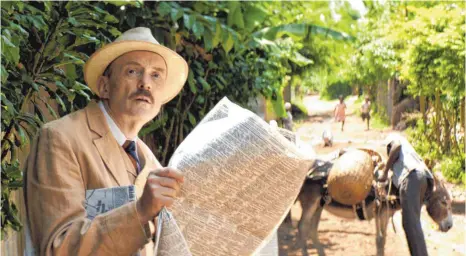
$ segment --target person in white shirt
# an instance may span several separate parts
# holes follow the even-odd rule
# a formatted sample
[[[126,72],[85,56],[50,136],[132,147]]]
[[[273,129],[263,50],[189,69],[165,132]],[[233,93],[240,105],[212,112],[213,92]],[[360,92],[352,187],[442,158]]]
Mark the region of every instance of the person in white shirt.
[[[369,97],[370,96],[366,96],[365,98],[365,102],[362,104],[361,109],[361,117],[363,121],[367,120],[367,129],[365,130],[369,130],[370,125],[369,124],[371,116],[370,113],[371,107],[371,103]]]

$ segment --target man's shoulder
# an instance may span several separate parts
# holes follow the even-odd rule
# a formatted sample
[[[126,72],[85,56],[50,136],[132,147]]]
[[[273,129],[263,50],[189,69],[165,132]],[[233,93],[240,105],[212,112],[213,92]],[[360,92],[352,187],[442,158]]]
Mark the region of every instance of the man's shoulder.
[[[81,109],[66,115],[58,119],[45,123],[41,129],[42,130],[46,130],[53,131],[64,134],[75,134],[82,129],[86,122],[86,108]]]

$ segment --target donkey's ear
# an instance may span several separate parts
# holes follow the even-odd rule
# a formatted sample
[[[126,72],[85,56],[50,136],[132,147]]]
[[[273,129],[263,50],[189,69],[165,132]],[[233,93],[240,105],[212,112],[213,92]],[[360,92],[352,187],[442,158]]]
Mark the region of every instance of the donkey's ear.
[[[435,191],[439,188],[438,187],[441,183],[438,178],[434,172],[431,172],[433,177],[433,191]]]

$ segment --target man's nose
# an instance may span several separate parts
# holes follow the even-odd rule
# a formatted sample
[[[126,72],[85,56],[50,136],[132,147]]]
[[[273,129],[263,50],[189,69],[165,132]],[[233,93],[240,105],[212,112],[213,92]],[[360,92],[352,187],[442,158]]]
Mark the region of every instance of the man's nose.
[[[149,74],[144,73],[141,77],[140,82],[138,88],[141,89],[147,90],[151,90],[152,87],[151,82],[151,75]]]

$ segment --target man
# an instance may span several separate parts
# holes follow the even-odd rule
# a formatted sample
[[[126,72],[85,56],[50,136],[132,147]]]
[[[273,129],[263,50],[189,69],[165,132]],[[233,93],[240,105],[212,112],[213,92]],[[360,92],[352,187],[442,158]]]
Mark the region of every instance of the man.
[[[366,131],[369,130],[369,122],[371,117],[370,114],[371,103],[368,95],[367,97],[366,95],[365,100],[365,101],[361,107],[361,115],[363,122],[367,119],[367,127]]]
[[[344,130],[345,116],[346,104],[344,103],[344,99],[342,95],[339,95],[339,103],[335,106],[334,110],[335,120],[337,122],[342,122],[341,129],[342,132]]]
[[[286,111],[286,116],[287,117],[283,118],[284,128],[290,131],[293,131],[293,119],[291,111],[291,103],[287,102],[286,102],[284,106]]]
[[[409,142],[402,136],[398,134],[390,134],[386,140],[388,158],[386,166],[381,176],[378,178],[379,184],[387,181],[388,173],[390,169],[393,171],[392,182],[395,187],[399,190],[400,200],[402,211],[402,221],[411,255],[418,256],[423,256],[427,255],[427,251],[420,220],[421,209],[423,202],[427,199],[433,188],[433,176]]]
[[[29,228],[34,249],[38,255],[134,255],[150,241],[154,231],[149,229],[149,221],[153,220],[161,209],[171,205],[179,192],[184,176],[177,170],[170,168],[163,168],[149,149],[137,136],[143,125],[154,118],[159,112],[161,105],[169,101],[179,93],[187,79],[188,69],[186,61],[180,56],[157,42],[148,28],[134,28],[125,32],[114,42],[107,45],[92,55],[85,65],[84,74],[86,82],[91,89],[101,99],[98,103],[92,102],[84,109],[47,124],[40,130],[36,139],[32,145],[25,169],[25,198]],[[142,170],[153,169],[146,181],[142,195],[136,202],[132,202],[98,216],[92,220],[87,219],[84,204],[86,190],[132,185]]]

